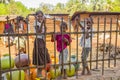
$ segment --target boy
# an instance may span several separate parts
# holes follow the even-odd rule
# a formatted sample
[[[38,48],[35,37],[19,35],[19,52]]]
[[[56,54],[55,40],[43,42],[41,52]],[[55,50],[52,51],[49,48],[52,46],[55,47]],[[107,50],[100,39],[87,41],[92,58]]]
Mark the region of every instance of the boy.
[[[87,63],[87,59],[90,51],[91,49],[91,40],[93,36],[93,32],[91,35],[91,33],[93,30],[92,26],[93,22],[93,21],[91,17],[85,19],[85,21],[81,22],[80,23],[79,19],[77,15],[75,18],[75,26],[78,30],[77,26],[81,26],[80,27],[83,33],[80,40],[80,46],[82,47],[82,51],[81,55],[82,65],[83,69],[81,75],[85,75],[85,68],[87,70],[87,74],[90,75],[91,75],[91,73]]]

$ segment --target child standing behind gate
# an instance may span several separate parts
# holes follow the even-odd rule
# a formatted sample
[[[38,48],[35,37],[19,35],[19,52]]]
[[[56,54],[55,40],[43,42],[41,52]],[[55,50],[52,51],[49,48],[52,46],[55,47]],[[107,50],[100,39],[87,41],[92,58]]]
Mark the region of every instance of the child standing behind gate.
[[[57,51],[59,52],[59,63],[62,64],[63,61],[63,64],[65,63],[67,63],[68,51],[67,47],[71,43],[71,39],[70,37],[69,34],[65,33],[67,29],[67,24],[65,22],[61,22],[61,24],[60,24],[60,32],[52,35],[51,41],[54,42],[55,39],[57,43]],[[64,74],[63,78],[65,79],[67,78],[67,75],[66,75],[66,66],[65,65],[63,65],[63,69],[61,68],[61,75]],[[64,70],[63,70],[64,69]]]
[[[36,14],[36,19],[34,23],[34,27],[35,33],[40,33],[37,35],[36,36],[36,37],[34,41],[33,55],[32,59],[33,57],[33,65],[40,66],[47,64],[51,63],[50,62],[50,58],[48,50],[45,43],[45,35],[44,34],[39,34],[41,33],[46,33],[46,27],[47,29],[46,25],[46,21],[44,15],[42,11],[37,11]],[[42,77],[41,72],[42,72],[42,68],[37,68],[38,72],[37,70],[38,74],[38,77]]]
[[[91,40],[93,36],[93,32],[92,34],[93,28],[92,27],[93,21],[91,17],[85,19],[85,21],[83,23],[79,21],[78,17],[76,17],[76,26],[78,24],[81,28],[81,30],[83,33],[80,40],[80,45],[82,48],[81,58],[82,62],[83,69],[81,74],[84,75],[85,74],[85,70],[87,70],[87,74],[90,75],[91,75],[91,73],[87,63],[87,59],[90,51],[91,49]]]
[[[24,36],[20,36],[18,37],[19,36],[15,37],[13,44],[14,46],[15,44],[15,49],[16,55],[22,53],[26,53],[26,40]],[[20,28],[17,32],[17,33],[22,34],[23,32],[22,28],[21,30]],[[18,50],[18,54],[17,52]],[[18,31],[19,31],[19,32],[18,33]]]

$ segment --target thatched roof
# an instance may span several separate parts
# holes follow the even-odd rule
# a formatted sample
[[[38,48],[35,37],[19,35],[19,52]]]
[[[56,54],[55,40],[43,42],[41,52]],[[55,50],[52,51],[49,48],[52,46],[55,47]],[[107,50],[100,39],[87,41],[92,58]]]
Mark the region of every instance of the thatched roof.
[[[75,20],[74,19],[77,15],[84,14],[89,14],[89,16],[94,15],[120,15],[120,12],[89,12],[85,11],[81,12],[79,11],[77,11],[72,15],[71,20]]]
[[[0,22],[8,21],[7,20],[7,16],[0,16]],[[10,18],[8,20],[11,20],[16,18],[18,16],[16,15],[12,15],[8,16]]]

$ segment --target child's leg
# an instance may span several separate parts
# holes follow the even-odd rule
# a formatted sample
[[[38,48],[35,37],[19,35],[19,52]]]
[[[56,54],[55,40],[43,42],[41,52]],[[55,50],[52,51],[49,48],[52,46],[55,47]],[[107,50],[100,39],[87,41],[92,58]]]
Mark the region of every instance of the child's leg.
[[[90,75],[91,75],[91,73],[89,67],[87,65],[86,70],[87,68],[87,74]]]
[[[37,69],[37,73],[38,75],[36,76],[41,77],[42,75],[42,69],[40,68]]]
[[[67,47],[66,49],[62,50],[64,51],[60,53],[59,57],[60,61],[59,59],[61,65],[62,63],[64,63],[62,64],[67,63],[68,51]],[[62,65],[64,66],[61,66],[61,74],[65,76],[62,77],[65,79],[67,78],[66,69],[66,65]]]
[[[67,63],[68,51],[67,47],[65,50],[64,48],[63,55],[63,63]],[[64,77],[62,78],[67,79],[66,67],[68,66],[64,65],[63,67],[64,71],[63,69]]]
[[[62,53],[60,53],[59,56],[59,64],[63,65],[62,64]],[[64,67],[60,66],[61,72],[61,76],[63,73],[63,68]]]
[[[81,55],[83,69],[81,74],[84,75],[85,73],[85,69],[89,69],[85,67],[88,67],[87,60],[89,54],[90,48],[83,48],[82,51],[82,57]]]
[[[85,48],[82,48],[81,58],[82,62],[82,71],[81,75],[84,75],[85,73],[85,65],[86,57],[85,52]]]
[[[81,75],[85,75],[85,68],[83,67],[81,74]]]
[[[87,64],[87,61],[86,63],[86,67],[85,67],[87,71],[87,74],[90,75],[91,75],[90,69],[89,68]],[[91,48],[86,48],[86,57],[88,58],[89,53],[90,49]],[[87,59],[86,58],[86,60],[87,60]]]
[[[64,69],[64,77],[62,78],[67,79],[67,76],[66,69]]]

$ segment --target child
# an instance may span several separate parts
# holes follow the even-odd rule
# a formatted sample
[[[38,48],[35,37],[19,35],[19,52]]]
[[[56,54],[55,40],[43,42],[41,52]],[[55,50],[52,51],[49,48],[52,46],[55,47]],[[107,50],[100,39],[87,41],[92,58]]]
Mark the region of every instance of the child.
[[[33,56],[33,64],[37,66],[41,66],[46,64],[49,63],[50,63],[50,57],[48,51],[48,50],[45,45],[45,35],[44,34],[41,34],[37,35],[34,41]],[[45,33],[46,31],[46,24],[43,12],[41,11],[37,11],[36,14],[36,21],[34,23],[34,27],[35,33]],[[38,71],[38,77],[42,77],[41,73],[42,69],[40,68],[36,68],[38,69],[37,73]]]
[[[6,34],[11,34],[12,33],[13,34],[14,33],[13,26],[10,22],[11,21],[7,21],[6,23],[5,21],[4,29],[3,33]],[[9,45],[13,42],[14,38],[13,36],[10,36],[10,44],[7,43],[9,43],[8,38],[6,35],[3,39],[4,39],[4,43],[6,47],[11,46]]]
[[[17,37],[15,37],[13,44],[14,46],[15,44],[15,49],[16,55],[18,50],[18,53],[26,53],[26,40],[24,36],[19,36],[19,38]],[[22,34],[23,32],[23,30],[21,29],[19,29],[19,34]]]
[[[91,73],[87,63],[87,59],[90,51],[91,49],[91,39],[93,36],[93,32],[91,35],[91,33],[93,30],[92,26],[93,22],[92,18],[90,17],[85,20],[85,24],[83,25],[81,24],[77,18],[76,17],[76,22],[81,28],[83,33],[81,37],[80,44],[80,45],[82,48],[82,55],[81,56],[83,69],[81,74],[84,75],[85,73],[85,68],[87,70],[87,74],[90,75],[91,75]]]
[[[67,34],[65,33],[67,29],[67,24],[65,22],[61,22],[60,27],[60,32],[53,35],[52,36],[51,41],[53,42],[55,39],[57,43],[57,50],[59,53],[59,62],[61,65],[63,61],[63,65],[65,63],[67,63],[68,51],[67,47],[70,43],[71,42],[71,38],[70,38],[69,34]],[[61,74],[65,73],[64,74],[64,77],[62,78],[66,79],[67,78],[66,71],[66,66],[63,66],[64,70],[62,68],[61,70]]]
[[[23,17],[19,16],[19,18],[18,29],[20,28],[21,29],[24,31],[24,21]]]

